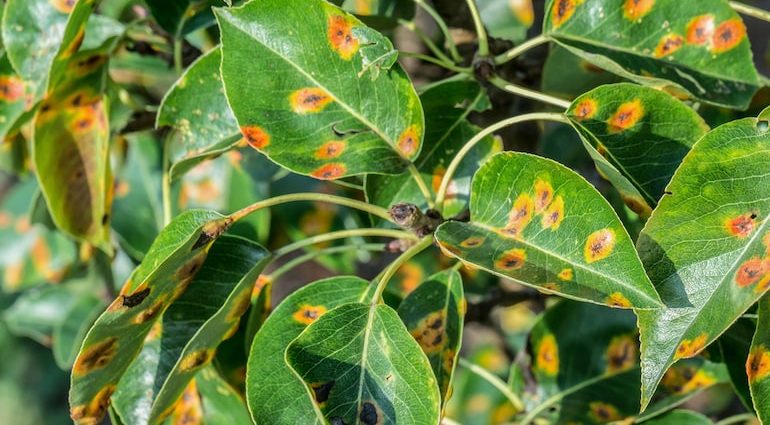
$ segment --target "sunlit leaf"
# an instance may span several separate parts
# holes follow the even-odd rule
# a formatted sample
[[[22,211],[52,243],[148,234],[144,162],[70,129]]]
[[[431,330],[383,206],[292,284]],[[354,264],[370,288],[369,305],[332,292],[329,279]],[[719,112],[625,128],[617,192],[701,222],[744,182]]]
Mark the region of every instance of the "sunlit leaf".
[[[696,2],[683,2],[675,0],[641,1],[611,0],[549,0],[545,10],[544,33],[569,50],[595,65],[629,79],[643,84],[666,89],[677,94],[732,108],[745,109],[760,84],[757,72],[754,66],[745,27],[740,17],[723,0],[703,0]]]
[[[332,179],[364,173],[398,173],[420,153],[424,131],[423,116],[419,100],[407,76],[397,63],[388,68],[371,56],[372,51],[393,51],[392,43],[382,35],[362,25],[356,18],[322,0],[268,0],[248,3],[238,9],[216,9],[222,35],[222,75],[228,100],[246,140],[279,164],[296,172],[322,179]]]
[[[462,281],[459,272],[450,269],[430,277],[405,298],[398,308],[399,316],[406,326],[408,332],[412,335],[428,358],[432,369],[438,383],[443,405],[448,398],[450,386],[460,348],[465,308]]]
[[[675,170],[694,143],[708,131],[708,126],[697,113],[673,97],[661,91],[627,83],[602,86],[575,99],[566,113],[574,128],[579,132],[586,148],[596,163],[598,169],[619,191],[628,206],[642,216],[648,216],[656,205]]]
[[[73,368],[70,395],[71,416],[77,424],[93,423],[103,417],[109,404],[109,399],[127,368],[142,349],[143,342],[153,325],[172,302],[183,293],[205,260],[209,247],[230,224],[230,219],[210,211],[194,210],[180,214],[160,233],[141,263],[124,286],[121,294],[98,319],[87,335]]]
[[[766,172],[770,159],[770,135],[766,121],[748,118],[718,127],[707,134],[691,150],[667,187],[667,191],[640,236],[637,246],[648,273],[667,308],[639,313],[642,345],[643,407],[647,403],[667,368],[677,360],[694,356],[718,337],[770,287],[770,269],[767,265],[768,240],[767,235],[770,231],[770,176]]]
[[[307,327],[286,349],[286,361],[302,380],[313,395],[316,407],[327,421],[332,422],[377,424],[385,422],[394,424],[437,423],[440,417],[440,394],[430,364],[414,338],[409,334],[395,311],[386,305],[372,305],[360,303],[349,303],[329,311]]]
[[[754,408],[759,418],[762,422],[766,422],[770,421],[770,308],[770,296],[764,296],[759,303],[759,313],[756,332],[752,341],[749,355],[746,361],[746,371],[748,378]]]
[[[447,167],[461,147],[481,130],[466,120],[470,112],[482,110],[489,106],[488,99],[478,84],[471,82],[448,82],[428,89],[420,97],[427,118],[424,148],[415,163],[421,177],[428,187],[432,197],[435,197]],[[455,173],[448,189],[443,212],[448,217],[459,213],[467,206],[470,189],[471,177],[485,159],[502,149],[501,142],[490,136],[481,141],[465,158]],[[369,202],[388,208],[397,202],[406,202],[415,204],[423,210],[428,209],[427,201],[409,172],[393,176],[370,175],[366,177],[366,194]]]
[[[646,276],[629,237],[614,211],[594,188],[574,172],[552,161],[528,154],[506,152],[494,155],[475,175],[472,183],[470,207],[471,220],[467,223],[450,221],[443,224],[436,230],[436,238],[446,253],[487,271],[533,287],[572,298],[624,308],[655,308],[659,306],[658,296]]]
[[[330,310],[343,304],[365,300],[369,289],[369,282],[353,277],[336,277],[313,283],[298,290],[282,301],[259,330],[251,347],[247,372],[247,400],[252,417],[256,423],[264,423],[293,425],[298,423],[313,424],[323,424],[324,420],[313,406],[313,400],[306,387],[284,361],[284,353],[288,345],[311,323]]]

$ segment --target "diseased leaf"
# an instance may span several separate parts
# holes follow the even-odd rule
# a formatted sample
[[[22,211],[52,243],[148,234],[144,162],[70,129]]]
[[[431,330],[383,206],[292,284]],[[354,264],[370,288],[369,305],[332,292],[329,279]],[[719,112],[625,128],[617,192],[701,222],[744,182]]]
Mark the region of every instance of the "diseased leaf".
[[[293,171],[322,179],[332,179],[366,173],[398,173],[420,153],[424,130],[423,115],[418,98],[406,74],[398,63],[387,69],[376,66],[366,66],[364,59],[371,60],[369,52],[375,45],[390,46],[390,41],[375,31],[365,29],[357,19],[324,1],[318,0],[268,0],[248,3],[237,9],[216,9],[222,35],[222,73],[227,98],[247,142],[279,164]]]
[[[567,114],[573,126],[580,134],[586,148],[596,163],[597,169],[618,189],[627,205],[641,216],[648,216],[657,204],[673,174],[692,145],[709,130],[708,126],[697,113],[673,97],[661,91],[628,83],[601,86],[577,98],[568,109]]]
[[[240,139],[238,126],[227,102],[220,75],[221,47],[216,47],[202,56],[192,64],[169,91],[160,106],[157,119],[157,126],[171,126],[175,133],[167,147],[172,164],[172,179],[178,178],[194,164],[203,160],[220,154],[234,147]]]
[[[112,200],[112,180],[108,158],[109,132],[106,105],[103,94],[106,76],[106,51],[96,50],[76,53],[67,63],[66,75],[53,90],[47,94],[35,117],[34,124],[33,157],[42,192],[53,220],[60,229],[78,239],[89,242],[107,252],[113,250],[109,242],[109,216]]]
[[[683,2],[675,0],[641,1],[621,0],[550,0],[545,8],[544,34],[577,55],[593,64],[620,76],[650,86],[663,88],[680,96],[690,97],[717,105],[745,110],[760,85],[758,75],[753,63],[749,41],[741,18],[723,0],[703,0],[696,2]]]
[[[34,95],[31,91],[31,85],[22,80],[15,72],[8,59],[8,54],[4,52],[0,57],[0,99],[0,138],[4,139],[31,105],[29,105],[29,101]]]
[[[448,165],[462,146],[481,130],[466,120],[468,114],[473,111],[479,111],[488,107],[489,101],[481,88],[475,82],[448,82],[428,89],[420,97],[427,118],[424,148],[415,163],[421,177],[428,187],[434,198]],[[481,141],[465,158],[455,173],[449,187],[445,201],[444,212],[445,216],[452,216],[459,213],[467,206],[470,189],[471,176],[490,155],[502,150],[502,143],[491,136]],[[420,207],[423,211],[428,208],[427,201],[409,172],[392,176],[370,175],[366,177],[366,194],[369,202],[388,208],[398,202],[412,203]]]
[[[316,407],[327,421],[351,423],[437,424],[440,418],[440,397],[437,383],[428,360],[413,337],[409,334],[395,311],[386,305],[373,305],[358,303],[349,303],[329,311],[307,327],[286,349],[286,362],[304,382],[314,398]]]
[[[523,153],[504,152],[494,155],[476,174],[472,182],[469,223],[451,221],[443,223],[437,230],[435,236],[444,251],[449,255],[493,273],[533,287],[572,298],[624,308],[655,308],[659,306],[658,296],[645,274],[630,238],[612,208],[591,185],[571,170],[550,160]]]
[[[462,282],[459,272],[451,269],[431,276],[405,298],[398,308],[398,314],[409,332],[418,343],[428,359],[438,384],[441,396],[441,405],[445,404],[450,394],[449,389],[460,349],[465,305]]]
[[[639,313],[642,347],[642,368],[643,408],[647,403],[666,369],[678,359],[692,357],[716,339],[770,287],[770,269],[766,265],[770,228],[770,176],[766,172],[770,159],[770,135],[766,121],[746,118],[716,128],[701,139],[687,155],[668,186],[667,191],[641,233],[637,246],[648,273],[667,308]]]
[[[478,6],[481,17],[490,35],[497,38],[504,38],[518,43],[526,39],[527,31],[533,24],[535,19],[534,8],[531,0],[477,0]]]
[[[283,300],[265,322],[254,339],[249,355],[246,392],[249,409],[255,423],[267,423],[279,425],[308,424],[323,424],[324,420],[314,408],[310,393],[284,360],[284,353],[288,345],[311,323],[327,312],[343,304],[362,301],[368,296],[369,282],[355,277],[335,277],[329,279],[317,281],[298,290]]]
[[[99,318],[88,333],[72,370],[72,381],[69,398],[72,418],[78,425],[98,422],[106,413],[110,397],[127,368],[141,350],[145,338],[154,324],[170,304],[184,292],[206,258],[209,247],[229,225],[231,219],[210,211],[194,210],[180,214],[160,233],[143,260],[123,287],[122,292]]]
[[[759,308],[756,332],[752,340],[751,347],[746,363],[746,371],[748,378],[750,390],[754,408],[760,420],[764,423],[770,421],[770,296],[764,296],[759,303]]]

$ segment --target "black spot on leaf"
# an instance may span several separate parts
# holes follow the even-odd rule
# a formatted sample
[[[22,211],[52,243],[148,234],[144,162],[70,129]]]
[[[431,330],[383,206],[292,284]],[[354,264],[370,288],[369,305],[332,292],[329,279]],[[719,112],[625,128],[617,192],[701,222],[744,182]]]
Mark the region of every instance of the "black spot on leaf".
[[[328,382],[319,384],[312,385],[311,387],[313,391],[315,400],[319,403],[323,403],[327,401],[330,393],[336,381],[333,380]]]
[[[122,302],[123,306],[131,308],[141,304],[144,299],[148,296],[150,292],[150,288],[146,288],[131,295],[124,295]]]
[[[376,425],[378,422],[378,413],[376,407],[372,403],[368,402],[364,402],[362,406],[359,418],[362,423],[366,425]]]

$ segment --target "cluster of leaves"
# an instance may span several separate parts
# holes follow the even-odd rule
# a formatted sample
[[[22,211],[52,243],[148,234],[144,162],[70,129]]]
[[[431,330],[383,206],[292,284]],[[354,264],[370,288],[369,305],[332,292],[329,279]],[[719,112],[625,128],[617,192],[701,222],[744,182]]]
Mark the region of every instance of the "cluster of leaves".
[[[770,21],[770,13],[727,0],[550,0],[538,11],[530,0],[468,0],[458,15],[458,2],[415,0],[5,0],[0,65],[0,163],[12,179],[0,209],[1,351],[17,359],[15,333],[50,347],[57,366],[70,374],[68,416],[77,424],[98,424],[108,416],[113,424],[381,424],[592,423],[709,424],[713,417],[770,422],[770,269],[770,112],[767,81],[756,69],[741,12]],[[538,155],[505,149],[520,142],[493,136],[511,125],[542,120]],[[395,49],[393,36],[398,28],[409,30],[430,55]],[[0,372],[0,402],[29,396],[4,396],[8,376]],[[544,18],[541,35],[525,39],[539,14]],[[544,63],[534,49],[548,42],[552,47]],[[711,406],[696,413],[695,395]],[[543,91],[525,87],[535,74]],[[423,24],[430,18],[437,26],[430,36]],[[18,413],[0,412],[0,421],[15,419]]]

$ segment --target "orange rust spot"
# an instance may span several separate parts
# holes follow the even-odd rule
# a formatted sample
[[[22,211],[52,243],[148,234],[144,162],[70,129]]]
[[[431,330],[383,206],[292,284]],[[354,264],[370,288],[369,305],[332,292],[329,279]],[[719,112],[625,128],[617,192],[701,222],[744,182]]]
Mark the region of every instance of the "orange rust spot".
[[[748,237],[752,233],[756,226],[756,213],[747,213],[725,221],[725,227],[730,234],[741,239]]]
[[[249,145],[256,149],[263,149],[269,145],[271,138],[269,134],[264,131],[265,130],[258,126],[245,126],[240,128],[242,135],[243,133],[244,138]]]
[[[680,34],[671,33],[663,36],[660,40],[654,51],[654,57],[661,58],[672,54],[682,47],[684,43],[684,39]]]
[[[531,0],[509,0],[509,6],[513,13],[521,23],[522,23],[526,26],[531,26],[534,22],[534,10],[533,5]]]
[[[554,28],[558,28],[573,16],[576,8],[583,0],[555,0],[554,4],[551,11],[551,19]]]
[[[522,249],[515,248],[504,252],[495,262],[494,266],[497,270],[510,271],[521,269],[524,265],[527,257],[526,252]]]
[[[59,282],[61,273],[51,269],[51,257],[49,248],[44,238],[39,236],[38,236],[32,246],[30,254],[34,266],[37,271],[48,280],[52,282]]]
[[[746,29],[740,17],[722,22],[715,30],[712,37],[712,42],[711,51],[714,53],[722,53],[731,50],[740,44],[746,36]]]
[[[443,352],[442,358],[442,366],[445,371],[450,372],[453,370],[456,356],[456,351],[452,349],[448,349]],[[448,381],[445,383],[448,385]]]
[[[595,423],[607,423],[621,420],[623,417],[615,406],[601,401],[595,401],[590,403],[589,404],[589,416]]]
[[[333,101],[330,95],[320,88],[302,88],[291,93],[289,100],[292,109],[295,113],[302,114],[306,114],[317,113],[323,110],[327,105]]]
[[[343,60],[350,60],[359,48],[359,41],[352,33],[353,26],[351,21],[344,16],[338,15],[331,15],[328,20],[328,31],[327,35],[332,49],[338,53]]]
[[[682,395],[690,393],[695,390],[713,385],[716,381],[715,377],[702,370],[697,370],[695,367],[687,365],[675,365],[667,371],[662,379],[661,384],[666,390],[675,395]]]
[[[133,323],[138,324],[142,324],[152,320],[158,316],[158,315],[164,307],[165,301],[165,297],[162,297],[154,303],[145,309],[139,312],[133,320]]]
[[[433,192],[438,192],[442,181],[444,176],[446,172],[446,168],[442,165],[438,165],[433,171],[431,178],[431,185]],[[447,187],[445,198],[447,200],[455,198],[459,191],[456,182],[453,180],[451,180]]]
[[[18,218],[14,227],[15,231],[18,233],[24,233],[30,230],[31,228],[31,224],[29,218],[25,216]]]
[[[746,372],[750,382],[755,382],[764,379],[770,375],[770,353],[764,345],[758,345],[752,348],[746,362]]]
[[[549,376],[556,376],[559,369],[559,358],[558,347],[555,338],[552,334],[547,334],[539,341],[536,352],[537,353],[535,363],[536,368],[543,373]]]
[[[645,219],[649,217],[652,211],[650,207],[640,196],[621,193],[621,198],[628,208],[641,217]]]
[[[535,190],[534,209],[536,213],[540,213],[549,205],[550,205],[553,199],[553,189],[550,183],[544,180],[538,179],[535,183]]]
[[[102,341],[90,345],[84,349],[78,357],[73,367],[73,374],[78,375],[84,375],[103,367],[110,362],[117,352],[118,344],[116,337],[109,337]]]
[[[759,258],[757,256],[746,261],[740,265],[735,275],[735,282],[741,288],[749,286],[755,283],[770,270],[766,269],[767,263]]]
[[[302,304],[296,312],[292,316],[296,321],[307,326],[313,322],[326,312],[328,310],[323,306],[314,306],[307,304]]]
[[[673,359],[689,358],[694,356],[698,354],[705,346],[708,336],[706,333],[702,333],[692,340],[686,339],[681,342],[677,348]]]
[[[328,141],[321,146],[315,153],[315,158],[321,160],[326,160],[336,158],[340,156],[343,152],[345,150],[346,144],[344,141]]]
[[[615,232],[610,229],[602,229],[593,233],[587,238],[584,250],[584,256],[588,264],[604,259],[610,255],[615,245],[616,239]]]
[[[24,95],[25,86],[22,80],[13,76],[0,76],[0,101],[11,103],[19,101]]]
[[[541,220],[542,229],[550,228],[552,230],[558,229],[564,218],[564,203],[563,199],[559,194],[555,199],[543,213]]]
[[[485,240],[485,238],[481,236],[471,236],[461,242],[460,246],[464,248],[474,248],[479,246],[482,245]]]
[[[526,227],[530,222],[533,216],[534,208],[534,203],[531,197],[527,194],[521,194],[514,202],[507,225],[502,231],[503,233],[514,237],[519,235]]]
[[[116,389],[116,385],[107,385],[99,391],[89,403],[85,405],[73,406],[70,411],[70,416],[73,421],[78,424],[98,424],[104,417],[110,404],[110,398]]]
[[[190,353],[183,357],[180,363],[180,371],[184,372],[188,372],[192,370],[196,369],[208,363],[213,357],[214,353],[214,349],[203,349]]]
[[[400,135],[397,144],[399,151],[408,158],[413,157],[417,152],[420,146],[420,128],[416,125],[411,125]]]
[[[623,308],[627,308],[631,307],[631,303],[622,293],[618,292],[614,292],[605,299],[605,303],[610,306],[614,307]]]
[[[711,40],[715,27],[714,19],[713,15],[707,14],[693,18],[689,23],[687,27],[686,36],[687,43],[697,45],[702,45],[707,43]]]
[[[558,278],[563,281],[571,281],[574,277],[574,273],[572,269],[570,268],[566,268],[562,270],[558,273]]]
[[[575,105],[573,109],[573,113],[576,118],[581,121],[589,119],[593,117],[596,113],[598,109],[598,104],[594,99],[586,98]]]
[[[437,311],[429,314],[416,325],[414,329],[410,330],[410,333],[415,339],[426,354],[430,354],[440,351],[447,341],[445,339],[445,318],[443,312]]]
[[[612,338],[609,344],[606,352],[607,362],[607,373],[615,373],[629,369],[636,364],[638,356],[638,347],[635,338],[629,335],[621,335]]]
[[[252,299],[256,299],[259,295],[265,286],[272,284],[272,280],[269,276],[261,274],[257,279],[253,287],[252,292],[252,296],[251,294]]]
[[[247,289],[242,291],[240,295],[234,300],[233,305],[231,309],[226,316],[225,320],[228,322],[238,321],[245,313],[248,309],[251,304],[251,289]]]
[[[765,245],[766,249],[766,253],[769,257],[770,255],[770,232],[768,232],[763,238],[763,244]]]
[[[608,122],[608,128],[611,133],[617,133],[628,129],[634,126],[644,115],[644,109],[639,99],[621,104]]]
[[[636,20],[641,18],[648,14],[651,10],[655,4],[655,0],[626,0],[626,1],[623,7],[624,11],[624,15],[627,19],[632,20]]]
[[[76,4],[77,0],[50,0],[51,5],[57,10],[62,13],[69,14],[72,10]]]
[[[338,178],[344,175],[346,171],[346,166],[341,163],[330,163],[322,166],[311,172],[311,176],[323,180],[330,180]]]
[[[551,293],[547,291],[555,292],[560,290],[560,285],[556,283],[552,282],[548,282],[541,285],[541,289],[547,290],[545,291],[538,289],[542,293],[548,294]]]
[[[400,284],[402,291],[406,294],[411,293],[420,283],[423,279],[423,269],[418,265],[411,262],[407,262],[398,269],[397,273],[401,280]]]
[[[199,396],[195,380],[193,378],[187,386],[179,399],[174,406],[170,418],[171,425],[198,425],[203,423],[203,413],[201,404],[201,400]]]
[[[448,257],[460,257],[462,254],[462,252],[458,247],[450,245],[444,243],[440,243],[439,248],[441,249],[442,253]]]

